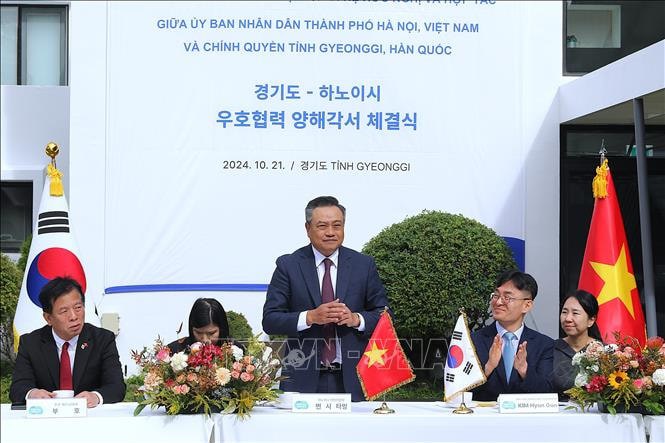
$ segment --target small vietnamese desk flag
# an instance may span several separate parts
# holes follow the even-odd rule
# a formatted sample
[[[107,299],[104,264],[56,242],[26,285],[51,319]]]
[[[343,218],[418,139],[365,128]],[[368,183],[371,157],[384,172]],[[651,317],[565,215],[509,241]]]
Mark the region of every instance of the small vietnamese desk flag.
[[[356,369],[366,400],[373,400],[395,388],[402,386],[414,380],[415,376],[396,335],[390,315],[385,309],[381,314],[373,333]]]
[[[17,353],[20,336],[45,325],[39,295],[42,288],[47,282],[55,277],[68,276],[77,281],[85,294],[86,288],[86,279],[83,267],[77,256],[77,248],[70,230],[68,205],[63,190],[61,179],[62,174],[55,166],[55,157],[59,151],[56,143],[48,143],[46,150],[48,155],[52,157],[51,163],[47,166],[47,174],[40,203],[38,219],[33,234],[13,324],[14,340],[14,349]],[[93,302],[90,297],[86,297],[86,306]]]
[[[444,373],[444,399],[447,403],[457,396],[457,395],[481,385],[486,382],[486,378],[480,362],[478,358],[471,338],[466,319],[466,315],[463,312],[458,318],[450,340]]]
[[[596,297],[599,305],[599,311],[597,322],[603,341],[607,343],[615,343],[614,333],[618,332],[623,336],[630,336],[636,338],[642,346],[646,340],[646,326],[638,292],[619,204],[607,160],[605,158],[596,170],[597,174],[593,182],[593,189],[595,202],[579,279],[578,288],[589,292]]]

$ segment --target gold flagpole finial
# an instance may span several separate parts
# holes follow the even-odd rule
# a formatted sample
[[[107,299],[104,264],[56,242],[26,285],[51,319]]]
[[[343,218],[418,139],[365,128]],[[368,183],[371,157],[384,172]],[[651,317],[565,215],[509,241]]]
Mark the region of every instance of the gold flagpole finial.
[[[51,162],[47,167],[47,175],[51,178],[50,185],[50,195],[55,196],[60,196],[64,195],[64,192],[61,177],[62,179],[62,174],[57,168],[55,158],[59,153],[59,146],[54,142],[49,142],[46,146],[45,151],[47,155],[51,158]]]
[[[54,142],[49,142],[46,146],[45,150],[46,154],[50,157],[53,164],[55,167],[55,158],[59,153],[59,146]]]

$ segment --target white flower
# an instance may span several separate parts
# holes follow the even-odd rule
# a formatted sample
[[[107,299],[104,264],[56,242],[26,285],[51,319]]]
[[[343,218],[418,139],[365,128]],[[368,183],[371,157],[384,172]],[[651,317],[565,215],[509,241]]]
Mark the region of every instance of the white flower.
[[[595,373],[599,372],[600,369],[599,368],[598,364],[593,364],[590,368],[591,371]]]
[[[226,368],[221,367],[223,368],[218,368],[215,372],[216,381],[217,381],[219,385],[223,386],[225,385],[230,381],[231,377],[231,372]]]
[[[653,383],[659,386],[665,386],[665,369],[660,368],[660,369],[655,370],[653,374],[652,375],[652,379]]]
[[[199,351],[203,345],[201,342],[196,342],[190,345],[190,352],[195,353]]]
[[[582,372],[579,372],[575,378],[575,379],[574,383],[576,387],[581,387],[587,384],[588,380],[586,374]]]
[[[577,366],[579,366],[580,363],[583,355],[584,354],[581,350],[580,352],[577,352],[572,358],[572,365]]]
[[[280,360],[278,359],[273,359],[270,361],[270,365],[276,367],[280,365]]]
[[[170,364],[174,371],[180,371],[186,368],[187,366],[187,356],[184,352],[180,352],[175,354],[171,357],[171,360]]]
[[[272,347],[266,346],[264,350],[262,358],[264,362],[269,362],[273,351]]]
[[[609,353],[612,353],[618,349],[618,345],[613,343],[611,344],[605,345],[605,351]]]
[[[239,361],[242,358],[244,354],[242,349],[235,345],[232,345],[232,351],[235,361]]]

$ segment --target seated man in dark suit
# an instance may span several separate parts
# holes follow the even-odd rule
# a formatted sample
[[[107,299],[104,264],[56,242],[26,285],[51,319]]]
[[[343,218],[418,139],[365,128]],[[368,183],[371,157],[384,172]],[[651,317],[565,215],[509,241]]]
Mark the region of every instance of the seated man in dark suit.
[[[10,389],[10,398],[13,403],[24,403],[27,398],[51,398],[55,396],[53,390],[73,390],[76,398],[86,398],[87,406],[91,408],[103,403],[115,403],[123,400],[126,388],[123,377],[114,334],[107,330],[99,328],[85,322],[85,299],[80,286],[75,280],[65,277],[57,277],[46,284],[42,289],[39,296],[44,318],[48,325],[34,331],[21,337]]]
[[[500,393],[540,393],[553,392],[550,383],[553,360],[553,339],[524,326],[524,318],[532,308],[538,290],[536,281],[531,275],[515,270],[505,271],[498,279],[495,291],[491,294],[490,305],[495,322],[490,325],[472,333],[472,339],[487,379],[486,383],[473,390],[475,400],[496,400]]]
[[[330,393],[351,393],[353,402],[364,400],[356,368],[383,309],[389,304],[373,258],[342,246],[344,238],[345,209],[335,197],[323,196],[311,200],[305,208],[305,228],[311,243],[291,253],[278,258],[263,310],[263,328],[266,333],[287,335],[283,374],[288,377],[279,388],[288,391]]]

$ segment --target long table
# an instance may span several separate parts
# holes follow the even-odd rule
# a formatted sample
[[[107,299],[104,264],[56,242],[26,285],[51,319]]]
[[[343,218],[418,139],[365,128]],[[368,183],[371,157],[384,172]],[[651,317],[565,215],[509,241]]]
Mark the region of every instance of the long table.
[[[665,443],[665,416],[646,416],[644,417],[646,432],[649,439],[649,443]]]
[[[163,409],[151,410],[147,407],[137,418],[132,415],[136,403],[118,403],[88,410],[88,417],[71,419],[27,419],[24,411],[11,411],[7,403],[1,406],[0,439],[2,443],[27,442],[119,442],[123,443],[152,441],[161,442],[297,442],[301,441],[332,442],[448,442],[615,442],[646,442],[645,420],[638,414],[617,414],[583,413],[561,409],[560,413],[520,414],[499,414],[495,408],[475,408],[475,413],[465,416],[452,414],[452,409],[442,403],[406,402],[392,402],[388,405],[397,411],[393,415],[378,415],[371,412],[381,404],[374,402],[353,403],[352,413],[343,414],[302,414],[267,406],[254,408],[250,418],[243,420],[234,415],[191,415],[167,416]],[[652,443],[658,434],[656,427],[664,423],[659,416],[654,421],[647,417],[652,425]]]
[[[375,402],[353,403],[353,413],[332,415],[318,414],[301,414],[270,408],[256,408],[250,420],[241,421],[229,416],[220,416],[215,427],[216,441],[231,442],[303,442],[307,441],[328,442],[404,442],[408,441],[431,442],[646,442],[644,420],[640,414],[618,414],[582,413],[563,409],[558,413],[518,414],[499,414],[496,408],[475,408],[474,414],[458,415],[452,413],[452,408],[442,403],[396,402],[388,404],[397,412],[389,415],[378,415],[371,412],[381,404]]]
[[[105,405],[87,410],[87,417],[75,418],[52,418],[34,419],[26,418],[25,410],[10,410],[10,404],[2,404],[0,411],[0,442],[5,443],[18,443],[22,442],[39,443],[75,443],[79,442],[110,443],[148,442],[171,443],[200,442],[214,443],[214,419],[201,415],[189,415],[167,416],[163,408],[152,410],[146,407],[137,417],[132,416],[137,403],[118,403]]]

